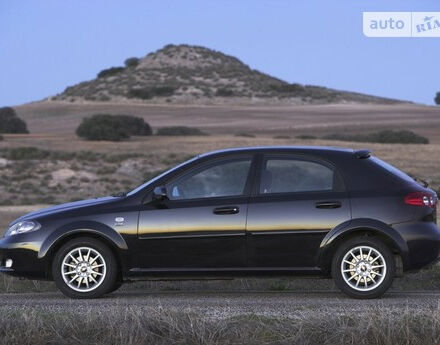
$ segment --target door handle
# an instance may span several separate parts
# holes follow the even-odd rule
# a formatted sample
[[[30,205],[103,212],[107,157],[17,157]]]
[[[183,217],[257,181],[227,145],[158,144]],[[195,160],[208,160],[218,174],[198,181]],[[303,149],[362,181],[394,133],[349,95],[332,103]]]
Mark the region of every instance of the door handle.
[[[221,215],[235,214],[239,213],[239,207],[235,206],[229,206],[225,207],[219,207],[214,209],[213,212],[214,214]]]
[[[340,201],[324,201],[322,202],[317,202],[315,203],[315,207],[319,209],[331,209],[340,208],[342,205]]]

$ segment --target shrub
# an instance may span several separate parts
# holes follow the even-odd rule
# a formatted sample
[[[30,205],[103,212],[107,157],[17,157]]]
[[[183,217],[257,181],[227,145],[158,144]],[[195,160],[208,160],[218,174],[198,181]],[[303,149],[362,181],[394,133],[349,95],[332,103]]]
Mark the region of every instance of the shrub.
[[[241,133],[236,133],[235,136],[238,137],[245,137],[254,138],[255,136],[255,135],[250,133],[244,132],[239,132]]]
[[[388,130],[382,130],[382,131],[365,134],[352,135],[350,134],[331,134],[323,137],[324,139],[331,140],[349,141],[358,142],[385,143],[417,144],[429,144],[429,139],[419,135],[411,131],[403,130],[398,131]]]
[[[437,92],[436,96],[434,100],[437,105],[440,105],[440,92]]]
[[[35,147],[19,147],[17,148],[4,149],[0,152],[0,156],[10,160],[18,160],[39,159],[45,159],[50,156],[50,152],[45,150],[40,149]]]
[[[141,88],[143,89],[137,88],[129,89],[127,97],[131,98],[150,99],[156,96],[159,97],[166,97],[174,95],[176,88],[171,86],[158,86],[160,87]]]
[[[167,86],[162,86],[160,87],[155,87],[151,88],[151,92],[156,96],[166,97],[171,96],[173,95],[176,89],[175,87]]]
[[[287,84],[275,85],[271,85],[271,87],[274,91],[282,93],[294,93],[301,94],[305,92],[305,88],[303,85],[295,83],[291,84]]]
[[[29,133],[26,123],[16,115],[16,113],[14,109],[10,107],[4,107],[0,109],[0,133],[25,133],[25,134]]]
[[[114,118],[121,122],[121,125],[125,127],[129,134],[130,135],[146,136],[151,135],[153,134],[152,130],[149,124],[145,122],[142,118],[134,116],[128,115],[113,115]]]
[[[98,73],[97,77],[99,78],[103,78],[112,76],[117,75],[123,71],[124,71],[124,67],[110,67],[112,68],[105,69]]]
[[[159,128],[156,134],[158,135],[169,136],[191,136],[208,135],[199,129],[192,127],[178,126],[174,126],[172,127],[165,127]]]
[[[298,139],[316,139],[316,136],[304,134],[305,135],[299,135],[295,137]]]
[[[124,63],[127,68],[133,68],[137,66],[138,66],[139,62],[139,58],[133,57],[129,58],[127,58]]]
[[[123,126],[121,121],[117,118],[111,115],[103,114],[98,114],[91,117],[83,119],[82,123],[78,127],[76,131],[77,136],[87,140],[97,140],[120,141],[126,139],[130,137],[128,130]]]
[[[128,91],[128,95],[126,95],[130,98],[151,99],[153,96],[153,95],[150,90],[151,89],[145,89],[133,88]]]
[[[230,97],[234,95],[234,94],[233,90],[225,88],[218,88],[215,95],[221,97]]]
[[[140,136],[152,135],[152,130],[149,124],[145,122],[142,118],[129,115],[119,115],[97,114],[89,118],[85,118],[78,128],[76,132],[78,136],[88,140],[102,140],[117,141],[127,139],[132,135],[142,135]]]

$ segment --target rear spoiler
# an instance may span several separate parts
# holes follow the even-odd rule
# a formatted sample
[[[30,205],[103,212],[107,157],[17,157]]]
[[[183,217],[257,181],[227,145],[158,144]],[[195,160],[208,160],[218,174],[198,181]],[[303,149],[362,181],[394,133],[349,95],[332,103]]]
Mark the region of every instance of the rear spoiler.
[[[366,149],[362,149],[364,150],[358,150],[354,152],[354,156],[359,159],[365,159],[370,157],[371,155],[371,151]]]

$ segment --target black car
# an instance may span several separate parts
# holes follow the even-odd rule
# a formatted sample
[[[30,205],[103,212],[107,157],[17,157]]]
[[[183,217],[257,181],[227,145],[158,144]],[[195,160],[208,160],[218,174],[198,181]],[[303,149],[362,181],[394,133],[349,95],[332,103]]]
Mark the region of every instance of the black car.
[[[60,205],[28,214],[12,222],[0,242],[0,272],[22,277],[53,280],[65,295],[76,298],[94,298],[116,290],[124,281],[145,278],[162,279],[259,276],[283,276],[301,274],[332,276],[339,288],[350,296],[358,298],[376,298],[387,290],[395,277],[430,264],[439,257],[440,231],[436,224],[437,194],[402,172],[364,151],[318,147],[257,147],[222,150],[201,155],[182,164],[155,178],[127,194]]]

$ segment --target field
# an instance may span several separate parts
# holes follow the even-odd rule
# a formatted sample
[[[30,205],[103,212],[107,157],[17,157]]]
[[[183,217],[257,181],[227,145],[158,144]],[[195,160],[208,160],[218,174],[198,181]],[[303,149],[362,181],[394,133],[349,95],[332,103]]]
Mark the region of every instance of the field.
[[[231,147],[281,145],[319,145],[371,149],[375,155],[412,174],[427,180],[434,189],[440,190],[440,108],[404,104],[388,106],[347,104],[343,105],[286,107],[250,106],[177,106],[130,104],[87,104],[43,102],[16,107],[18,115],[27,121],[31,135],[5,135],[5,140],[0,143],[0,232],[16,217],[49,204],[100,196],[131,189],[156,174],[190,157],[207,151]],[[32,343],[37,344],[117,344],[250,344],[438,344],[440,335],[438,299],[440,267],[435,267],[396,280],[391,291],[403,291],[404,297],[388,296],[385,301],[372,305],[360,301],[357,309],[344,306],[347,299],[336,292],[332,281],[324,279],[240,279],[231,281],[167,282],[141,282],[124,286],[116,296],[102,302],[108,307],[95,308],[85,305],[63,308],[57,299],[52,308],[43,305],[48,292],[56,291],[53,283],[24,281],[0,276],[0,292],[8,293],[38,292],[33,296],[23,295],[24,305],[0,303],[0,344]],[[79,139],[73,134],[82,117],[101,112],[142,116],[154,128],[178,125],[195,126],[207,132],[209,136],[177,137],[154,136],[148,137],[134,137],[124,142],[87,142]],[[264,303],[255,311],[214,317],[205,310],[214,312],[238,298],[235,294],[253,291],[257,294],[252,303],[268,294],[292,294],[291,299],[299,298],[294,292],[323,290],[331,293],[322,303],[333,307],[311,306],[301,299],[289,308],[288,315],[267,315]],[[323,135],[336,133],[365,133],[380,129],[407,129],[429,138],[429,145],[369,144],[322,140]],[[230,293],[202,311],[193,308],[193,299],[179,312],[166,306],[126,305],[121,302],[131,293],[138,293],[144,304],[151,303],[147,293],[192,293],[203,298],[206,290],[215,294]],[[433,291],[434,295],[427,307],[405,306],[404,299],[411,300],[410,291]],[[317,139],[296,139],[296,135],[315,135]],[[26,330],[20,327],[25,322]]]
[[[270,106],[258,103],[253,106],[227,105],[223,106],[167,105],[151,105],[139,103],[111,103],[107,102],[99,103],[37,102],[15,107],[19,116],[26,120],[32,133],[39,134],[51,134],[55,133],[72,134],[83,117],[98,113],[125,114],[141,116],[154,127],[185,125],[198,127],[212,134],[233,134],[241,132],[249,132],[254,134],[285,135],[312,134],[317,136],[348,131],[358,133],[385,128],[396,129],[409,129],[427,137],[434,143],[440,143],[440,138],[437,134],[440,127],[440,108],[409,104],[387,105],[347,104],[296,106]]]

